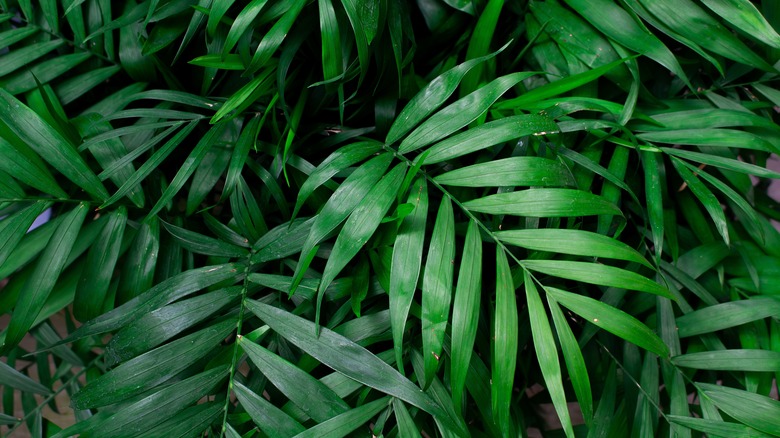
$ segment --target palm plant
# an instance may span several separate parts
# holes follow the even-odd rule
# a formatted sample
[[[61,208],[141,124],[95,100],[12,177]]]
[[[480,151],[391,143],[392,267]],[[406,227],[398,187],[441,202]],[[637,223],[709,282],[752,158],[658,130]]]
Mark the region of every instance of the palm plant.
[[[780,236],[770,221],[779,218],[778,204],[766,194],[769,179],[780,176],[765,165],[780,146],[778,71],[780,8],[775,1],[721,0],[416,0],[259,0],[0,1],[0,258],[2,342],[0,369],[4,432],[58,437],[507,436],[780,436],[776,378],[780,375],[780,290],[774,280],[780,265]],[[56,395],[71,401],[75,424],[53,422]],[[53,219],[28,233],[34,219],[49,209]]]

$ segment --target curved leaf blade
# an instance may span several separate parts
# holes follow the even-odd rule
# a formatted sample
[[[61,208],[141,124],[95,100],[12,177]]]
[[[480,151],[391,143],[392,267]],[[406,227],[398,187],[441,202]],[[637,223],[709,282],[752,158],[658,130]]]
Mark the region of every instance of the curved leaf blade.
[[[77,185],[99,200],[104,201],[108,196],[108,192],[73,146],[62,135],[31,109],[6,91],[0,88],[0,120],[8,126],[16,135],[37,152],[40,156]]]
[[[469,166],[447,172],[434,178],[434,181],[444,185],[463,187],[491,187],[524,186],[562,187],[574,185],[574,179],[567,167],[558,161],[539,157],[512,157]]]
[[[330,419],[296,435],[295,438],[339,438],[347,435],[367,422],[382,410],[387,407],[391,399],[390,397],[383,397],[348,411],[340,415]]]
[[[475,221],[471,220],[467,229],[459,271],[453,306],[452,323],[452,339],[450,371],[450,384],[455,411],[461,412],[462,397],[472,353],[476,338],[479,315],[482,269],[482,244],[478,227]]]
[[[528,229],[526,230],[511,230],[494,232],[495,236],[504,243],[533,250],[575,255],[587,257],[603,257],[640,263],[652,269],[652,266],[640,253],[617,239],[587,231],[568,229]]]
[[[780,315],[780,299],[772,296],[756,296],[746,300],[735,301],[708,306],[681,316],[676,319],[679,337],[687,337],[722,330],[773,316]]]
[[[562,278],[594,284],[645,292],[665,297],[671,299],[675,299],[667,288],[637,273],[624,269],[597,263],[557,260],[524,260],[522,263],[524,267],[542,273]]]
[[[780,424],[776,421],[780,416],[780,402],[764,396],[741,390],[727,387],[703,383],[696,383],[700,390],[720,409],[737,420],[755,429],[775,436],[780,435]]]
[[[240,336],[239,344],[252,361],[271,383],[315,421],[321,423],[346,412],[351,408],[329,388],[303,370],[258,345]]]
[[[780,367],[780,352],[754,349],[728,349],[730,350],[707,351],[685,354],[673,357],[671,360],[674,365],[681,367],[710,370],[744,371],[765,372],[776,372]]]
[[[405,154],[426,146],[451,134],[475,120],[508,90],[521,81],[536,74],[534,73],[518,72],[497,78],[486,85],[439,111],[424,122],[402,141],[398,149],[399,153]]]
[[[322,328],[318,338],[314,323],[275,307],[252,300],[247,300],[246,304],[248,308],[275,331],[313,357],[329,367],[363,384],[405,401],[435,416],[446,418],[446,413],[416,385],[404,377],[399,372],[364,348],[344,337],[326,328]]]
[[[53,290],[57,280],[64,269],[69,255],[77,241],[78,234],[89,210],[88,204],[81,203],[65,215],[64,219],[60,222],[39,259],[31,276],[25,284],[25,292],[20,294],[7,328],[3,351],[7,352],[18,344],[33,325],[44,304]]]
[[[330,284],[368,241],[376,230],[395,199],[405,174],[406,166],[401,163],[394,168],[377,183],[366,195],[351,214],[338,236],[327,262],[321,281],[318,294],[316,323],[319,323],[319,309],[324,292]]]
[[[452,95],[463,78],[469,71],[479,64],[490,59],[502,51],[505,47],[491,54],[464,62],[440,75],[431,81],[411,99],[398,116],[388,132],[385,143],[390,144],[394,143],[410,131],[448,99]]]
[[[567,437],[574,437],[574,433],[571,418],[569,414],[563,383],[557,348],[547,314],[533,280],[529,273],[525,270],[524,275],[525,290],[532,336],[537,360],[556,412],[560,420]]]
[[[661,357],[668,357],[669,349],[655,333],[644,324],[628,314],[614,307],[594,299],[553,288],[545,288],[549,296],[589,322]]]
[[[404,346],[403,337],[409,311],[413,300],[421,269],[426,225],[428,214],[428,193],[426,179],[420,176],[412,185],[407,202],[415,204],[414,210],[402,221],[398,231],[393,249],[393,256],[390,274],[390,288],[388,292],[391,324],[396,361],[399,371],[403,372],[403,364],[402,355]]]
[[[558,125],[548,116],[540,114],[529,114],[506,117],[489,122],[450,137],[435,144],[429,148],[423,162],[427,165],[439,163],[490,147],[499,144],[529,135],[543,135],[558,132]]]
[[[73,406],[78,409],[87,409],[110,405],[124,400],[156,386],[182,371],[207,354],[235,329],[235,322],[229,320],[214,325],[160,347],[126,362],[107,373],[90,382],[71,398]]]
[[[440,204],[434,226],[425,266],[422,289],[421,319],[422,325],[422,339],[424,363],[424,390],[427,388],[438,368],[442,354],[444,338],[449,319],[450,306],[452,295],[455,249],[455,233],[454,214],[451,201],[448,197],[444,197]]]
[[[491,195],[462,203],[468,209],[472,211],[497,215],[505,214],[509,215],[539,217],[569,217],[607,214],[621,216],[623,215],[618,207],[599,196],[588,192],[571,189],[551,188],[541,188]]]
[[[510,425],[510,409],[514,384],[514,379],[517,362],[518,346],[518,312],[515,295],[515,288],[505,252],[501,247],[496,247],[496,289],[495,318],[492,332],[494,340],[492,359],[491,399],[494,418],[499,427],[505,435],[512,429]]]

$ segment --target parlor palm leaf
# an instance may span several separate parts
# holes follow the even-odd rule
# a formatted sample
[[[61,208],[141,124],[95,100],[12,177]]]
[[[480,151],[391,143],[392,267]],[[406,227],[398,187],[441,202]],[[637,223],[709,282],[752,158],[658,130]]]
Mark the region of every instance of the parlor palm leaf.
[[[778,71],[780,7],[773,1],[722,0],[517,0],[125,1],[0,0],[0,280],[2,434],[41,436],[515,436],[536,428],[546,436],[692,436],[699,434],[777,436],[778,401],[771,399],[780,361],[779,234],[774,227],[780,205],[765,193],[776,172],[767,163],[780,148]],[[43,409],[63,394],[76,410],[76,422],[65,427]],[[39,228],[27,231],[44,211],[52,218]]]

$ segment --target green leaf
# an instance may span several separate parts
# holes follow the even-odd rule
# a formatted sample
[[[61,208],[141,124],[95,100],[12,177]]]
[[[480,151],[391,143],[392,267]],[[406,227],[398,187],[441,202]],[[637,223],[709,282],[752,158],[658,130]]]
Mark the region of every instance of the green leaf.
[[[681,163],[679,159],[672,158],[672,163],[679,174],[710,215],[717,230],[722,237],[725,244],[729,245],[730,240],[727,221],[720,202],[710,190],[699,180],[697,176]]]
[[[358,260],[356,265],[351,269],[352,279],[352,288],[350,301],[351,303],[353,312],[357,318],[361,318],[362,304],[368,295],[369,285],[369,265],[367,257],[361,257]]]
[[[539,295],[533,279],[528,271],[524,271],[524,282],[530,323],[533,341],[538,363],[557,414],[561,422],[567,437],[573,437],[574,433],[571,419],[569,413],[562,378],[557,348],[552,332],[546,310]]]
[[[222,49],[222,57],[226,57],[250,27],[252,23],[266,5],[267,0],[254,0],[245,6],[244,6],[233,22],[229,30]]]
[[[260,263],[287,257],[300,251],[310,233],[314,220],[313,218],[300,218],[278,226],[271,230],[267,233],[252,246],[255,253],[252,257],[252,262],[260,262]]]
[[[754,4],[747,0],[701,0],[707,7],[733,25],[735,29],[748,34],[756,39],[776,48],[780,48],[780,36],[758,10]]]
[[[750,349],[729,349],[731,350],[708,351],[685,354],[673,357],[671,359],[673,364],[679,367],[713,370],[772,372],[777,371],[780,367],[780,352]]]
[[[0,136],[0,154],[3,158],[0,162],[0,169],[19,181],[43,192],[50,194],[59,198],[67,198],[67,195],[57,183],[40,157],[25,144],[20,144],[14,145]]]
[[[491,41],[496,33],[496,26],[504,4],[504,0],[490,0],[484,7],[480,14],[468,44],[466,55],[466,59],[473,59],[485,55],[489,52]],[[468,73],[464,79],[461,89],[461,96],[471,92],[478,88],[479,83],[482,79],[484,66],[480,63],[476,68]],[[472,15],[474,6],[470,5],[472,10]]]
[[[342,53],[340,32],[336,14],[331,0],[318,0],[320,26],[322,38],[322,61],[324,80],[329,81],[337,78],[342,75],[343,70]]]
[[[242,71],[245,70],[245,65],[240,56],[235,54],[230,54],[225,56],[217,54],[198,56],[187,63],[197,66],[216,69],[231,70],[238,70]]]
[[[141,224],[129,249],[124,259],[123,273],[120,277],[120,282],[117,292],[117,303],[123,303],[138,295],[152,286],[153,278],[159,254],[159,220],[151,220]]]
[[[544,115],[533,114],[506,117],[489,122],[455,135],[437,143],[429,148],[423,163],[427,165],[439,163],[490,147],[499,144],[529,135],[542,135],[558,132],[558,127],[551,118]]]
[[[260,396],[256,394],[239,382],[235,382],[234,387],[234,391],[241,405],[247,412],[258,427],[269,436],[290,437],[297,435],[305,430],[303,426],[288,415]]]
[[[388,296],[394,347],[399,371],[403,372],[403,364],[402,355],[404,346],[403,337],[408,315],[417,286],[422,262],[422,256],[428,210],[428,193],[426,181],[423,177],[418,177],[410,189],[407,202],[414,204],[414,209],[411,214],[404,218],[398,230],[393,250]]]
[[[494,420],[505,435],[510,432],[510,413],[518,351],[518,312],[515,295],[515,288],[506,255],[501,247],[496,247],[496,289],[495,316],[492,333],[494,345],[492,351],[491,397]]]
[[[645,141],[672,144],[681,144],[703,146],[730,147],[741,148],[778,153],[778,148],[768,141],[760,136],[747,132],[723,128],[718,129],[688,129],[646,132],[637,134],[637,138]]]
[[[3,49],[11,45],[39,32],[39,29],[34,26],[25,26],[23,27],[13,28],[0,33],[0,49]]]
[[[110,405],[141,393],[166,381],[188,367],[207,354],[235,329],[235,322],[229,320],[214,325],[174,341],[128,361],[113,369],[109,372],[91,381],[71,398],[73,406],[77,409],[86,409]]]
[[[227,373],[225,368],[215,368],[185,379],[169,386],[127,406],[111,416],[93,416],[85,422],[87,427],[80,435],[85,438],[95,437],[108,438],[117,438],[126,437],[128,431],[137,431],[144,436],[146,431],[150,430],[157,426],[163,421],[174,416],[209,393],[213,389],[224,379]],[[67,429],[61,432],[65,436],[71,436]],[[74,427],[84,427],[84,423],[77,423]]]
[[[450,384],[455,411],[461,413],[462,398],[472,353],[476,338],[480,309],[480,298],[482,274],[482,244],[478,227],[475,221],[470,220],[467,230],[454,298],[452,320],[452,339],[450,373]]]
[[[114,275],[115,267],[118,260],[127,219],[127,211],[125,207],[119,207],[116,211],[111,213],[95,244],[91,247],[86,260],[86,265],[84,269],[74,296],[73,308],[74,316],[82,321],[94,318],[100,315],[103,309],[111,280]]]
[[[62,104],[66,105],[83,96],[96,87],[105,81],[109,80],[112,76],[121,71],[121,67],[117,66],[110,66],[89,71],[78,76],[66,80],[55,86],[55,91]]]
[[[664,219],[664,211],[663,201],[664,187],[661,177],[661,170],[665,168],[660,155],[651,151],[641,151],[640,154],[645,175],[645,200],[647,208],[647,214],[650,225],[653,245],[655,252],[656,263],[659,263],[663,251],[665,226]]]
[[[735,419],[755,429],[775,436],[780,435],[780,424],[776,421],[780,413],[780,402],[764,396],[733,388],[703,383],[696,383],[697,387],[722,411]]]
[[[393,398],[392,404],[393,406],[393,410],[399,431],[399,436],[410,437],[419,437],[420,434],[415,423],[404,403],[399,399]]]
[[[222,199],[227,198],[235,188],[242,171],[244,168],[251,149],[256,145],[256,140],[264,118],[257,116],[250,119],[245,125],[232,152],[222,193]]]
[[[208,266],[188,270],[178,274],[158,284],[119,307],[83,324],[66,338],[64,343],[117,329],[156,309],[214,284],[229,280],[235,280],[242,276],[237,272],[242,265],[229,263],[220,265]]]
[[[748,224],[755,224],[759,223],[757,212],[753,208],[742,196],[729,186],[705,171],[697,168],[689,163],[681,161],[688,169],[697,173],[700,177],[704,179],[726,196],[742,211],[749,220]]]
[[[575,294],[558,289],[549,287],[545,289],[549,296],[583,318],[587,321],[661,357],[666,357],[670,354],[668,348],[656,334],[645,325],[630,315],[614,307],[591,298]]]
[[[34,380],[22,373],[16,370],[4,362],[0,362],[0,378],[3,381],[3,385],[23,391],[46,395],[51,394],[51,391],[40,383]]]
[[[433,79],[411,99],[398,116],[391,127],[385,140],[385,144],[393,144],[410,131],[429,115],[438,108],[452,95],[463,78],[471,69],[483,62],[492,58],[505,49],[506,45],[494,53],[485,56],[467,61],[454,67]]]
[[[217,145],[208,151],[193,175],[187,198],[186,211],[185,215],[191,215],[195,213],[207,199],[208,195],[213,191],[217,189],[217,186],[221,181],[232,155],[231,145],[222,143]],[[228,134],[226,141],[232,143],[235,138],[235,134]]]
[[[574,180],[568,168],[558,161],[537,157],[512,157],[469,166],[451,171],[435,177],[434,181],[444,185],[464,187],[493,187],[516,186],[541,186],[545,187],[568,186],[574,186]]]
[[[126,326],[113,336],[106,346],[106,355],[109,362],[117,363],[127,360],[154,348],[185,330],[198,324],[240,296],[242,291],[242,286],[233,286],[167,305],[144,315]]]
[[[3,59],[3,65],[0,69],[0,77],[5,76],[45,55],[50,52],[64,45],[65,41],[58,39],[44,42],[40,42],[23,47],[8,54],[4,54]]]
[[[185,161],[179,168],[176,175],[155,204],[147,214],[147,218],[156,215],[174,197],[193,173],[206,155],[209,150],[219,139],[227,127],[227,123],[223,122],[214,126],[201,138]],[[108,201],[101,207],[104,208]],[[138,172],[142,171],[141,167]]]
[[[446,412],[451,422],[447,423],[441,419],[434,417],[434,420],[440,432],[445,436],[451,435],[462,436],[466,436],[467,427],[461,415],[455,411],[448,388],[444,385],[438,377],[434,376],[431,381],[426,382],[420,381],[420,385],[429,387],[425,392],[434,399]],[[416,376],[419,380],[424,374],[424,361],[421,353],[414,348],[411,352],[411,361]]]
[[[346,412],[351,408],[329,388],[303,370],[267,350],[261,346],[246,340],[242,336],[239,340],[239,344],[263,375],[279,390],[316,422],[321,423]]]
[[[336,277],[368,241],[374,233],[396,197],[397,191],[403,180],[405,173],[406,164],[398,164],[373,187],[356,207],[344,225],[337,238],[323,273],[318,292],[317,305],[318,311],[316,315],[315,323],[319,324],[319,310],[324,291]]]
[[[194,129],[197,125],[197,121],[192,121],[170,139],[147,160],[139,168],[111,197],[105,200],[99,208],[103,209],[116,202],[129,192],[135,189],[136,186],[153,172],[162,162]]]
[[[610,42],[578,16],[562,6],[556,0],[550,0],[542,2],[535,1],[530,3],[530,9],[540,23],[548,23],[545,32],[559,47],[571,65],[572,61],[568,58],[572,56],[589,68],[593,69],[615,61],[619,56],[615,49],[611,46]],[[628,79],[625,66],[605,73],[622,88],[628,88]]]
[[[0,220],[0,265],[3,265],[28,231],[30,227],[34,222],[45,210],[51,206],[51,203],[43,201],[38,201],[9,217]]]
[[[217,401],[213,401],[200,404],[187,408],[145,433],[144,436],[151,438],[182,438],[196,436],[205,430],[218,418],[223,414],[224,405]]]
[[[571,189],[549,188],[542,188],[495,194],[462,203],[465,207],[472,211],[497,215],[503,214],[521,216],[544,217],[563,217],[597,215],[606,214],[622,216],[621,211],[613,204],[596,195],[587,192]]]
[[[88,204],[82,203],[66,214],[49,241],[39,259],[31,276],[25,284],[25,292],[19,296],[7,328],[3,349],[6,353],[18,344],[33,325],[45,302],[54,288],[57,280],[64,269],[68,257],[76,241],[80,230],[89,209]]]
[[[705,129],[731,127],[761,127],[776,130],[777,126],[762,117],[751,112],[746,112],[733,109],[710,108],[676,111],[670,111],[652,115],[652,120],[659,124],[641,123],[635,127],[640,131],[656,131],[694,129]],[[761,84],[755,84],[756,90],[760,91],[766,88],[759,88]]]
[[[709,436],[736,437],[750,437],[760,438],[772,436],[761,433],[757,430],[738,423],[727,422],[720,420],[710,420],[702,418],[689,417],[685,417],[674,415],[667,415],[666,418],[672,423],[679,424],[687,428],[705,433]]]
[[[746,300],[739,300],[705,307],[699,310],[685,314],[677,318],[678,333],[680,337],[687,337],[722,330],[780,314],[780,298],[756,296]]]
[[[611,39],[628,48],[652,59],[665,67],[688,83],[687,76],[674,55],[661,41],[643,26],[638,23],[624,8],[608,0],[587,1],[583,0],[565,0],[566,3],[598,29]]]
[[[128,154],[125,144],[118,138],[112,138],[96,144],[89,149],[104,171],[97,175],[102,180],[109,178],[118,186],[122,186],[131,178],[135,170],[132,160],[145,151],[145,147],[141,147]],[[111,124],[100,120],[100,116],[93,113],[74,119],[74,125],[82,137],[90,137],[99,135],[113,130]],[[138,208],[145,206],[144,193],[139,185],[130,190],[127,196]],[[170,133],[176,128],[172,128],[165,132]]]
[[[674,299],[667,288],[637,273],[624,269],[597,263],[557,260],[523,260],[522,265],[529,269],[562,278],[594,284],[621,288],[645,292],[669,298]]]
[[[356,169],[339,187],[328,200],[316,216],[309,235],[304,244],[299,262],[295,270],[295,280],[290,292],[292,294],[300,281],[314,255],[313,249],[318,245],[337,227],[343,222],[364,198],[371,189],[380,179],[392,160],[392,154],[386,153],[373,158]]]
[[[15,95],[35,89],[37,85],[36,80],[40,83],[47,83],[76,68],[77,66],[91,57],[89,53],[82,52],[62,56],[41,62],[30,69],[26,71],[19,73],[8,80],[4,85],[4,89],[10,94]]]
[[[363,405],[330,419],[296,435],[295,438],[337,438],[342,437],[350,433],[367,422],[382,410],[388,406],[390,399],[389,397],[384,397]]]
[[[296,217],[304,203],[314,191],[339,172],[367,158],[381,149],[381,144],[373,141],[364,141],[351,144],[340,148],[326,158],[309,176],[300,188],[292,216]]]
[[[510,99],[495,105],[494,109],[502,109],[523,108],[525,105],[534,104],[540,101],[570,91],[595,80],[609,72],[613,69],[623,64],[626,60],[617,60],[608,64],[580,73],[566,77],[531,90],[516,98]]]
[[[432,116],[413,131],[401,142],[398,151],[403,154],[411,152],[446,137],[475,120],[484,112],[488,110],[496,100],[517,83],[536,74],[522,72],[507,75],[498,78],[463,98],[446,107]]]
[[[637,251],[616,239],[596,233],[579,230],[557,229],[529,229],[527,230],[518,230],[498,231],[493,233],[498,239],[505,243],[538,251],[542,251],[576,255],[587,257],[600,257],[617,259],[640,263],[648,267],[652,268],[649,262]]]
[[[561,347],[561,351],[566,363],[570,378],[582,413],[586,424],[593,426],[593,400],[591,387],[587,369],[582,352],[574,335],[558,303],[548,295],[547,299],[555,326],[556,331]],[[602,401],[605,395],[602,395]]]
[[[137,123],[130,126],[118,128],[93,136],[80,145],[78,149],[81,151],[93,148],[98,144],[107,140],[125,136],[129,136],[133,135],[137,136],[146,134],[157,128],[170,127],[178,127],[184,124],[182,121],[175,120],[173,121],[153,122],[147,123],[142,119]],[[140,149],[145,152],[147,148],[141,147]],[[94,114],[90,112],[89,114]]]
[[[288,34],[303,8],[308,3],[304,0],[296,0],[276,23],[264,35],[258,46],[247,70],[248,73],[253,73],[260,68],[267,64],[269,60],[283,42]]]
[[[181,246],[190,251],[201,254],[222,257],[246,257],[248,253],[247,249],[239,246],[210,237],[169,224],[163,221],[163,225],[168,232],[172,235]]]
[[[346,338],[326,328],[322,328],[318,337],[315,332],[315,324],[285,311],[253,300],[247,300],[246,304],[248,308],[280,335],[327,366],[365,385],[405,401],[435,416],[445,417],[441,407],[436,404],[413,383],[404,377],[397,371],[373,354]]]
[[[225,103],[221,106],[211,119],[210,123],[214,124],[224,120],[229,120],[237,116],[250,105],[256,101],[261,96],[269,91],[269,87],[272,83],[274,70],[270,68],[267,68],[236,92],[232,93]]]
[[[693,278],[698,278],[709,270],[714,268],[729,255],[731,249],[721,242],[713,242],[693,248],[678,258],[676,265],[683,271]]]
[[[427,388],[438,368],[442,354],[444,338],[449,319],[449,313],[452,295],[455,249],[455,233],[454,216],[451,200],[447,197],[443,197],[436,218],[430,243],[423,276],[421,313],[422,331],[422,347],[424,362],[424,379],[425,385],[423,389]]]
[[[773,71],[772,67],[761,57],[751,50],[726,28],[691,0],[661,0],[657,1],[641,0],[642,5],[659,20],[682,36],[699,44],[705,48],[732,60],[768,71]]]
[[[48,162],[77,185],[99,200],[105,200],[108,196],[108,192],[75,149],[63,136],[33,111],[3,89],[0,89],[0,120],[6,124],[14,133]]]
[[[734,159],[719,156],[711,154],[707,154],[679,149],[667,148],[661,148],[665,153],[693,161],[732,171],[754,175],[759,177],[776,179],[780,177],[780,172],[776,172],[766,168]]]

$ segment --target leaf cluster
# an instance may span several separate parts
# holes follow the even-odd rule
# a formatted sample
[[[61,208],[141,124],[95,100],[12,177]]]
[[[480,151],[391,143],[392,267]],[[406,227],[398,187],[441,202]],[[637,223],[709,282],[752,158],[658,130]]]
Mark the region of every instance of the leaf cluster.
[[[39,0],[0,0],[0,280],[2,433],[54,437],[137,437],[548,436],[780,436],[777,379],[780,375],[780,235],[772,223],[780,218],[780,205],[766,194],[771,179],[779,177],[766,163],[780,148],[778,75],[780,3],[748,0],[249,0]],[[62,395],[72,404],[74,422],[56,421]],[[30,230],[44,212],[51,220]]]

